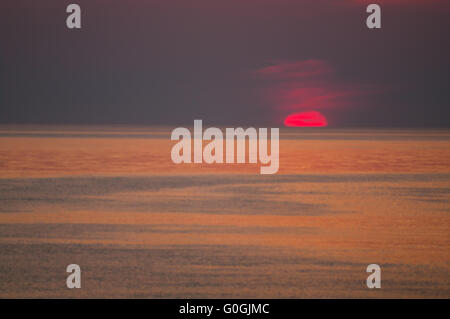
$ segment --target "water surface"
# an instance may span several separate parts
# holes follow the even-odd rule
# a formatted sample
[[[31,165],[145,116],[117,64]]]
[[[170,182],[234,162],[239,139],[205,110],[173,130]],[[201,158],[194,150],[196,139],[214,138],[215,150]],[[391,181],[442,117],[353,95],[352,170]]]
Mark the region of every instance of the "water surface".
[[[211,298],[408,297],[450,298],[450,220],[449,216],[450,168],[450,131],[373,130],[282,130],[280,145],[280,172],[275,175],[259,175],[259,165],[218,164],[214,165],[174,165],[170,159],[170,128],[82,127],[0,127],[0,297],[78,297]],[[367,264],[378,263],[382,269],[382,290],[368,290],[365,284]],[[82,270],[82,289],[68,290],[65,285],[67,264],[78,263]]]

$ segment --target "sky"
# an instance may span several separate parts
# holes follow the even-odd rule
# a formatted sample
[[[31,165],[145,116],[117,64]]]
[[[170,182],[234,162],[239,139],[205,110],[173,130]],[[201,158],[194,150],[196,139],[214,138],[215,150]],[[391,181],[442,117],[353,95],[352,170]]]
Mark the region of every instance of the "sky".
[[[450,83],[450,2],[443,0],[377,0],[214,0],[70,0],[8,0],[0,2],[0,124],[74,124],[191,125],[195,119],[202,119],[206,125],[282,126],[300,114],[314,115],[314,122],[320,117],[329,127],[450,127]],[[82,13],[82,28],[69,30],[66,26],[66,6],[71,3],[79,3]],[[366,5],[373,1],[381,6],[381,29],[367,29],[366,24]]]

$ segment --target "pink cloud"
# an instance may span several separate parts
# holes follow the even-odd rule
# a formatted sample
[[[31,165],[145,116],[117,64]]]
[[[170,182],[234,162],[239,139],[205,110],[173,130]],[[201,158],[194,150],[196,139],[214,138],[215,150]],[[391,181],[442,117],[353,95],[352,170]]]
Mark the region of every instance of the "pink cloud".
[[[291,61],[275,61],[270,65],[257,70],[252,74],[261,80],[266,81],[264,91],[264,98],[268,100],[277,117],[284,118],[290,114],[300,112],[354,107],[358,105],[360,98],[373,91],[371,87],[353,83],[347,83],[337,80],[335,69],[327,62],[322,60],[312,59],[311,60]]]
[[[333,71],[329,65],[320,60],[307,60],[303,61],[274,61],[272,65],[263,68],[258,70],[254,71],[254,74],[263,78],[267,78],[272,79],[276,78],[285,80],[290,79],[309,78],[317,76],[322,76],[330,73]]]

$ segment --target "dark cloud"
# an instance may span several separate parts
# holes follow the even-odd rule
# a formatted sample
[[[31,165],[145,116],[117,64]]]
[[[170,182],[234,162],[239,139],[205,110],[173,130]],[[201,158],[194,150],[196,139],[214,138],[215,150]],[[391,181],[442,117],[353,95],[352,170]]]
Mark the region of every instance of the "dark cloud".
[[[0,5],[0,44],[1,50],[0,71],[0,123],[61,123],[192,124],[194,118],[200,118],[211,124],[256,125],[278,125],[284,115],[271,100],[261,100],[261,90],[267,89],[267,84],[251,75],[253,71],[268,68],[270,61],[319,61],[332,70],[333,80],[317,92],[318,96],[327,96],[327,114],[336,126],[450,126],[449,49],[450,12],[443,2],[408,1],[382,2],[382,30],[368,30],[365,26],[365,4],[358,1],[240,0],[216,1],[196,0],[120,1],[116,0],[76,1],[82,8],[82,30],[68,30],[65,25],[67,3],[55,0],[37,1],[21,0],[17,1],[2,1]],[[355,97],[362,87],[370,87],[371,94]],[[354,104],[350,109],[333,105]],[[306,85],[297,78],[300,89]]]

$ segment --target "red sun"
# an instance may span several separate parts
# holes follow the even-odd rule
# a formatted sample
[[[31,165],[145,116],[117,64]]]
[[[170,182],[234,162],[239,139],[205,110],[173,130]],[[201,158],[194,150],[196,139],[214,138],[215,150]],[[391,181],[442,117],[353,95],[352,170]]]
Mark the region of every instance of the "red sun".
[[[316,111],[309,111],[305,112],[297,113],[287,116],[283,124],[288,127],[324,127],[328,125],[326,118],[320,113]]]

